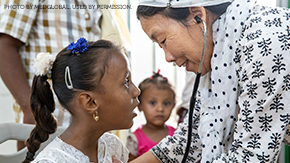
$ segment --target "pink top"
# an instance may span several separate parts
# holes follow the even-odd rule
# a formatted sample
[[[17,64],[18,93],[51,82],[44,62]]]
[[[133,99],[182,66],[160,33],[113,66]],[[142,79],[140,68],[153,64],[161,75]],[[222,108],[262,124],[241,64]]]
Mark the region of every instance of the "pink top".
[[[157,144],[159,143],[157,142],[155,142],[148,137],[143,131],[142,129],[143,125],[141,125],[134,133],[136,136],[138,143],[137,157],[138,156],[139,156],[151,149],[151,148]],[[168,135],[172,136],[174,133],[176,129],[170,126],[166,125],[168,130]]]

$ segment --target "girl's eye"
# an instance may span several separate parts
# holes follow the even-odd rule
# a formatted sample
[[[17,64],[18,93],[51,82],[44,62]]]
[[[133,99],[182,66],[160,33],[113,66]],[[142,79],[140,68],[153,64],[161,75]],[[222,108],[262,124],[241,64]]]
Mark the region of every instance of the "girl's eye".
[[[125,79],[124,84],[128,89],[129,87],[130,80],[129,79]]]
[[[151,105],[155,105],[157,103],[154,101],[150,101],[150,102]]]
[[[169,102],[165,102],[164,105],[167,106],[171,104]]]

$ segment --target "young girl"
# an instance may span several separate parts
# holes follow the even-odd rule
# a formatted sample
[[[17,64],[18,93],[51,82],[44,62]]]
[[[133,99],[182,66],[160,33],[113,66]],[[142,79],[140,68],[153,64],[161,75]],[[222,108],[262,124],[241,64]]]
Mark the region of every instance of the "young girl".
[[[143,111],[147,122],[145,125],[141,125],[135,132],[128,135],[127,142],[127,148],[129,149],[130,153],[129,159],[130,161],[141,155],[157,144],[161,140],[168,135],[173,135],[175,130],[174,128],[164,124],[168,120],[175,105],[175,93],[171,85],[168,81],[168,79],[160,75],[160,70],[152,76],[144,80],[139,84],[139,89],[141,90],[141,94],[138,96],[140,103],[138,106],[139,111]]]
[[[36,125],[27,141],[28,152],[24,163],[32,161],[35,153],[39,148],[40,144],[48,139],[49,135],[55,132],[57,126],[56,121],[53,115],[54,107],[54,101],[52,91],[50,85],[47,80],[51,79],[54,92],[55,92],[61,105],[69,111],[72,115],[72,119],[69,127],[60,136],[55,138],[36,158],[33,162],[40,163],[56,163],[60,162],[81,163],[93,163],[113,162],[112,157],[123,162],[128,162],[128,152],[126,148],[117,137],[106,132],[111,130],[122,129],[127,129],[131,127],[133,123],[133,118],[137,115],[132,111],[138,104],[137,98],[140,92],[138,88],[131,82],[131,75],[127,59],[120,49],[108,41],[102,40],[88,43],[84,38],[80,38],[76,43],[72,43],[66,48],[59,53],[54,62],[50,54],[40,53],[35,60],[36,74],[33,81],[31,100],[31,105],[32,111],[35,117]]]

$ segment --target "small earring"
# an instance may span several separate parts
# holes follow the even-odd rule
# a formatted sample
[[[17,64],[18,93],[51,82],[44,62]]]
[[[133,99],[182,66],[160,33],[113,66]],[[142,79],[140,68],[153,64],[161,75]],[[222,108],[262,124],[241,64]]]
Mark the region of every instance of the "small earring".
[[[94,120],[97,121],[99,120],[98,112],[96,110],[93,115]]]

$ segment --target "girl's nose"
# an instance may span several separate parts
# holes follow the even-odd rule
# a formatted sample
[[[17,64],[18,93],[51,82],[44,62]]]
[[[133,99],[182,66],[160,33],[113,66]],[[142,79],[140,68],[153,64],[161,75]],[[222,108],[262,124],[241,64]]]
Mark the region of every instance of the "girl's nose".
[[[133,84],[133,88],[134,86],[133,91],[133,96],[134,98],[139,96],[140,92],[139,88],[134,85],[136,84]]]
[[[163,107],[161,103],[160,105],[157,106],[157,110],[159,111],[163,111]]]

